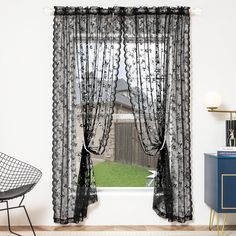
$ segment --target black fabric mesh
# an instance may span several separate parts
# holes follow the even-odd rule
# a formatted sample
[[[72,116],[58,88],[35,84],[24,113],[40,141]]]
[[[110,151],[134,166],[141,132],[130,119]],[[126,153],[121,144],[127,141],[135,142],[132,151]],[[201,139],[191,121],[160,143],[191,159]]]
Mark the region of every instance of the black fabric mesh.
[[[189,7],[169,8],[171,7],[149,8],[142,8],[125,9],[124,20],[124,37],[126,73],[128,81],[130,97],[137,130],[140,142],[146,154],[153,156],[158,159],[157,170],[157,175],[154,182],[154,190],[153,209],[161,216],[171,221],[177,221],[182,223],[192,219],[191,178],[190,133],[190,24]],[[130,16],[130,12],[135,13]]]
[[[191,181],[190,144],[190,20],[188,7],[148,7],[132,8],[117,7],[105,9],[97,7],[56,7],[54,21],[54,57],[53,66],[54,72],[53,95],[53,193],[54,221],[63,224],[73,222],[77,223],[86,217],[88,205],[97,200],[95,180],[93,173],[93,166],[90,153],[97,154],[102,154],[105,149],[110,130],[116,90],[117,74],[119,66],[121,35],[123,34],[125,53],[126,74],[128,80],[130,97],[140,142],[144,150],[147,154],[158,158],[157,171],[154,187],[153,209],[161,216],[171,221],[184,222],[192,218]],[[82,151],[78,147],[78,138],[83,135],[83,144]],[[77,167],[77,160],[81,155],[79,171]]]

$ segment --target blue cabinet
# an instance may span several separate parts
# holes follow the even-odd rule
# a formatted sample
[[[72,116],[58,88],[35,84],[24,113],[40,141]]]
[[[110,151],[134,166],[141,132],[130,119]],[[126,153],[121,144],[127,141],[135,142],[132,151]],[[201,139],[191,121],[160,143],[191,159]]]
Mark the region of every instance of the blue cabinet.
[[[220,157],[213,154],[205,154],[205,194],[204,199],[206,204],[217,213],[236,213],[236,157],[231,157],[226,156],[224,157]]]

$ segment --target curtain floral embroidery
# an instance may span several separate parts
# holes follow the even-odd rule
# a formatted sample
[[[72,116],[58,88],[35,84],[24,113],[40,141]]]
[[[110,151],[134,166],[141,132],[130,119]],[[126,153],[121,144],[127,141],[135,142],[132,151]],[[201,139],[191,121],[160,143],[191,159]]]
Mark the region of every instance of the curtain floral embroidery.
[[[121,27],[120,16],[108,10],[99,8],[73,8],[55,7],[54,30],[54,101],[53,118],[54,122],[53,165],[53,191],[54,221],[58,223],[68,223],[72,222],[77,223],[83,220],[87,215],[87,209],[88,205],[97,201],[97,196],[92,162],[90,153],[101,155],[104,151],[106,146],[112,120],[112,116],[114,104],[118,70],[121,38]],[[78,147],[79,140],[83,143],[82,147]],[[80,157],[80,164],[77,163]],[[83,136],[82,140],[79,136]]]
[[[87,206],[97,200],[95,181],[90,153],[97,154],[102,154],[105,149],[111,126],[119,62],[121,38],[122,33],[125,47],[125,62],[131,102],[136,126],[141,144],[147,154],[158,158],[157,175],[155,179],[153,209],[161,216],[166,218],[170,221],[184,222],[192,219],[190,155],[190,137],[189,102],[190,96],[189,67],[190,63],[189,48],[189,27],[190,23],[189,8],[185,7],[173,8],[166,7],[150,8],[124,8],[120,7],[105,9],[100,8],[62,7],[55,7],[54,28],[54,59],[53,63],[54,73],[53,96],[53,195],[54,221],[63,224],[72,222],[77,223],[87,217]]]
[[[112,121],[112,117],[115,98],[115,89],[117,84],[121,37],[121,28],[120,17],[106,10],[98,9],[90,9],[76,8],[75,26],[76,30],[76,48],[77,56],[76,79],[78,91],[78,118],[82,120],[82,124],[84,136],[84,140],[81,155],[81,159],[78,184],[76,197],[75,212],[74,218],[76,223],[80,221],[87,215],[87,206],[91,203],[97,201],[95,182],[93,176],[93,167],[90,153],[101,155],[105,151]]]
[[[153,208],[157,214],[166,218],[170,221],[175,221],[184,222],[192,219],[191,185],[190,158],[190,128],[189,119],[190,115],[189,106],[190,93],[189,68],[190,63],[189,44],[189,28],[190,22],[189,9],[184,7],[176,8],[131,8],[125,9],[124,22],[124,34],[125,56],[126,69],[130,95],[136,126],[141,144],[145,152],[158,158],[157,171],[157,175],[155,179]]]

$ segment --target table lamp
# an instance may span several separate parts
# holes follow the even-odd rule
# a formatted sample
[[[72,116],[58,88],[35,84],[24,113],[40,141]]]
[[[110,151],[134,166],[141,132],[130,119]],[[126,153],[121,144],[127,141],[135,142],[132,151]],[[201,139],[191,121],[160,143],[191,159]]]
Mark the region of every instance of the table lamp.
[[[210,92],[206,95],[205,99],[205,103],[208,110],[208,112],[214,112],[225,113],[229,113],[230,115],[230,120],[226,120],[226,146],[236,146],[236,137],[235,139],[236,133],[236,120],[233,120],[233,114],[236,114],[236,110],[233,110],[219,109],[219,107],[221,104],[221,96],[216,92]]]

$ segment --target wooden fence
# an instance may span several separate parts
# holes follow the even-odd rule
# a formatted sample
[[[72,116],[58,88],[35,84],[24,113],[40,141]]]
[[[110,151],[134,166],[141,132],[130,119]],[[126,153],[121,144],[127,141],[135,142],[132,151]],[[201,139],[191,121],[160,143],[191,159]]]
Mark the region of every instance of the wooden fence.
[[[151,169],[156,169],[157,157],[150,156],[145,154],[139,141],[135,125],[134,123],[115,123],[115,161],[122,163],[133,165],[137,165],[150,168]]]

